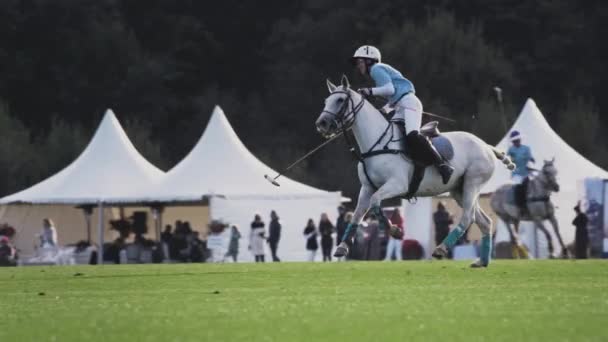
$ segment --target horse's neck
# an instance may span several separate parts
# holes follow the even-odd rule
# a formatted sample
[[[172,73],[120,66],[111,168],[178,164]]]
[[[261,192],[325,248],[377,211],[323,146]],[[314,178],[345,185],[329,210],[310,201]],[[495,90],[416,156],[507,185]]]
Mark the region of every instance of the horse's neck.
[[[543,175],[539,175],[534,178],[530,180],[530,184],[528,192],[528,197],[540,197],[549,196],[551,191],[547,188],[546,184],[546,180]]]
[[[355,120],[352,127],[352,130],[361,152],[367,152],[378,140],[387,129],[388,122],[386,120],[379,111],[372,106],[369,102],[365,101],[364,105],[356,116]],[[375,148],[373,149],[376,150],[385,146],[389,139],[396,140],[401,139],[401,131],[395,127],[391,127]],[[393,142],[388,145],[390,149],[398,149],[399,147],[398,142]]]

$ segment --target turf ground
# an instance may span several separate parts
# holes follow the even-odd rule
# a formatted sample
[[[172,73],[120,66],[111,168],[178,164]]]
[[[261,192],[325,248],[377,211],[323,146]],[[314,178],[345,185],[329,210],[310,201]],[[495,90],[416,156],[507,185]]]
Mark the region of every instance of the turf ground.
[[[608,341],[608,263],[604,261],[547,261],[498,261],[486,270],[469,269],[463,262],[413,262],[385,263],[381,262],[249,264],[195,264],[6,268],[0,269],[0,341],[359,341],[563,341]]]

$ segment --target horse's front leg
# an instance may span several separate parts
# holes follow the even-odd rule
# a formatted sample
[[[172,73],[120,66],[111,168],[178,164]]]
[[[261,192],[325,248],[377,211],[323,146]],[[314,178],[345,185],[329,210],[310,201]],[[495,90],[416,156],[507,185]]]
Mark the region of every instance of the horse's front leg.
[[[558,241],[561,245],[562,251],[561,257],[564,258],[569,258],[569,253],[563,241],[559,230],[559,226],[554,214],[549,217],[549,220],[557,237]]]
[[[381,205],[382,200],[391,198],[396,197],[403,194],[407,192],[407,186],[403,185],[408,183],[407,182],[392,180],[390,180],[382,186],[371,196],[370,201],[370,209],[374,214],[379,221],[380,225],[380,229],[387,231],[391,228],[391,224],[384,214],[382,210]]]
[[[342,257],[347,255],[349,249],[353,242],[353,239],[360,223],[365,214],[368,210],[370,205],[370,199],[372,195],[373,191],[370,187],[363,185],[360,190],[356,208],[355,209],[352,220],[348,225],[334,254],[335,257]]]

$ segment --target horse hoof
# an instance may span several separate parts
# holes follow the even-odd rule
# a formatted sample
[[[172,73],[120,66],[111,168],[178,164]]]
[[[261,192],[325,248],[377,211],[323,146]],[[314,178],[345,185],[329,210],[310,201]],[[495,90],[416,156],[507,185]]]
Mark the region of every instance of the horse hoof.
[[[334,253],[334,257],[336,257],[338,258],[346,256],[348,253],[348,247],[344,246],[345,245],[340,244]]]
[[[433,257],[440,260],[448,257],[448,252],[445,246],[441,244],[435,248],[435,249],[432,254],[432,258]]]
[[[481,259],[477,259],[476,261],[471,264],[470,265],[471,268],[485,268],[489,265],[486,264],[484,264],[479,260]]]

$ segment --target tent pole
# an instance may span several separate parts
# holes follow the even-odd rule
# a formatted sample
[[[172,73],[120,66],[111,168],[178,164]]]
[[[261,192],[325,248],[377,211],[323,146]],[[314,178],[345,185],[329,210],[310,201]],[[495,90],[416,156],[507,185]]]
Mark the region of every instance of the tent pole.
[[[92,239],[91,232],[91,217],[93,209],[93,206],[89,205],[81,207],[83,211],[85,217],[85,221],[87,230],[87,241],[90,245],[91,243],[91,237]]]
[[[98,265],[102,265],[103,263],[103,255],[104,233],[104,207],[102,201],[98,202],[98,212],[99,216],[98,227],[98,251],[97,255],[98,259]]]
[[[163,223],[162,217],[164,209],[163,207],[159,207],[158,210],[158,217],[157,222],[158,226],[157,233],[157,241],[160,242],[161,238],[162,225]]]

